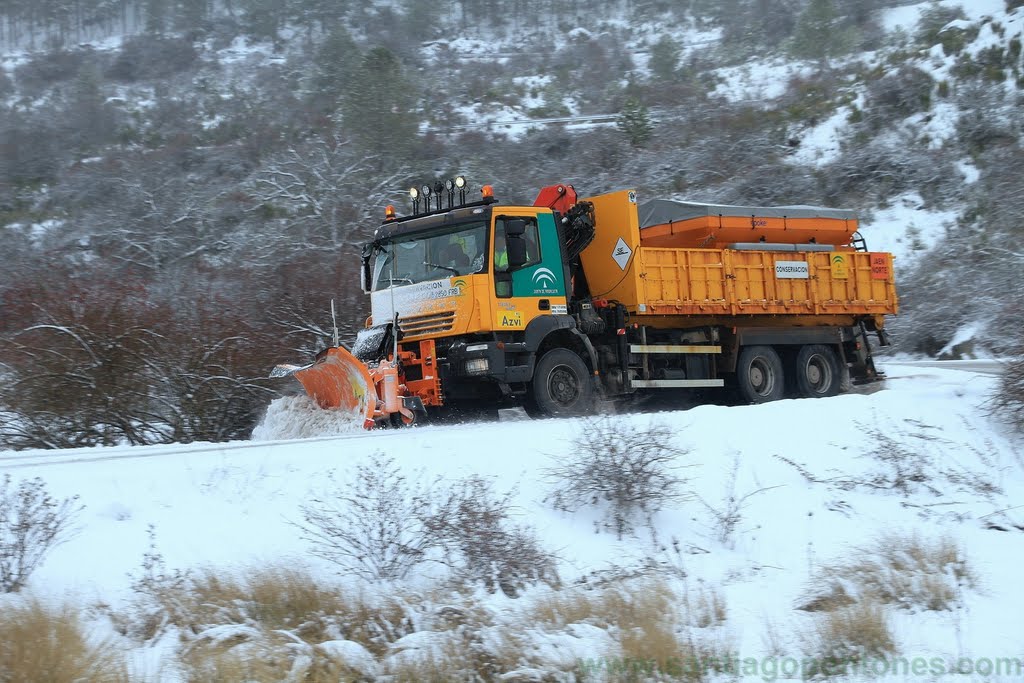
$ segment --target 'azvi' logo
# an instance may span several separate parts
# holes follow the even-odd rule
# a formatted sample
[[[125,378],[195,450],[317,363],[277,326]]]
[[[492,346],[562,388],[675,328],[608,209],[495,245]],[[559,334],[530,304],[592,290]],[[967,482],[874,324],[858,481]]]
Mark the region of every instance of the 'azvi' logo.
[[[554,273],[549,269],[545,267],[538,268],[533,274],[532,279],[535,286],[546,289],[555,287],[556,279]]]

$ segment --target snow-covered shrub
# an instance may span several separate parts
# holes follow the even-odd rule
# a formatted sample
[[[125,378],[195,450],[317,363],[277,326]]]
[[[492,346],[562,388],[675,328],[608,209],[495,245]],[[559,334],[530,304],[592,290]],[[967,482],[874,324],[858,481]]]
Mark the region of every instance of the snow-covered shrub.
[[[653,421],[641,429],[627,419],[603,416],[585,421],[573,441],[572,454],[548,470],[548,476],[555,488],[546,498],[557,509],[575,511],[588,506],[597,505],[606,506],[605,527],[614,531],[619,537],[634,530],[638,522],[650,523],[652,516],[669,504],[686,500],[690,496],[683,488],[687,480],[678,473],[687,451],[674,445],[674,431],[667,426]]]
[[[916,67],[909,65],[901,65],[898,69],[868,83],[865,110],[865,121],[870,129],[877,132],[891,123],[929,109],[934,80],[930,74]]]
[[[339,565],[358,575],[371,580],[390,580],[404,578],[414,566],[426,560],[428,552],[437,544],[433,534],[422,523],[421,512],[429,497],[429,487],[409,481],[392,459],[377,451],[367,462],[357,465],[354,475],[346,482],[335,482],[333,473],[329,476],[332,486],[301,507],[304,522],[300,526],[304,537],[311,542],[313,553]]]
[[[948,29],[950,23],[956,21],[966,21],[966,15],[961,7],[957,6],[949,7],[935,3],[922,11],[914,39],[918,46],[928,49],[937,44],[942,44],[946,54],[952,54],[959,51],[967,42],[973,41],[973,36],[965,38],[961,35],[963,30],[957,26]],[[977,28],[973,34],[977,36]]]
[[[514,594],[523,584],[534,581],[557,582],[552,556],[542,549],[530,529],[513,525],[509,518],[512,493],[497,494],[489,481],[475,476],[450,484],[437,479],[427,484],[410,482],[392,459],[378,452],[366,463],[358,465],[354,476],[346,483],[337,483],[301,508],[304,521],[300,526],[314,553],[370,580],[404,579],[416,565],[430,561],[447,564],[461,580],[477,582]]]
[[[198,60],[198,54],[191,41],[183,38],[147,35],[132,37],[125,39],[117,56],[105,74],[111,79],[130,82],[163,78],[188,69]]]
[[[22,480],[13,486],[10,474],[5,474],[0,481],[0,592],[14,592],[19,591],[50,550],[65,541],[72,531],[71,526],[76,515],[82,508],[76,504],[78,496],[58,500],[50,495],[42,479],[38,478]]]
[[[445,551],[446,561],[462,580],[482,583],[491,589],[500,588],[506,595],[513,596],[526,584],[541,581],[556,585],[558,580],[554,559],[541,546],[531,529],[514,525],[509,518],[512,493],[498,494],[493,489],[492,482],[478,476],[470,476],[453,485],[435,508],[424,515],[422,520],[425,527]]]
[[[1020,356],[1006,363],[993,399],[994,408],[997,413],[1009,421],[1012,426],[1018,430],[1024,431],[1024,356]]]
[[[50,683],[76,683],[83,681],[98,683],[118,683],[129,680],[126,663],[121,655],[107,643],[97,643],[89,637],[89,632],[76,610],[68,606],[49,606],[36,599],[8,604],[0,612],[0,681],[46,681]]]
[[[60,49],[39,54],[15,68],[15,78],[17,85],[31,93],[39,93],[44,89],[57,83],[70,80],[86,65],[101,66],[107,57],[89,48],[68,51]]]

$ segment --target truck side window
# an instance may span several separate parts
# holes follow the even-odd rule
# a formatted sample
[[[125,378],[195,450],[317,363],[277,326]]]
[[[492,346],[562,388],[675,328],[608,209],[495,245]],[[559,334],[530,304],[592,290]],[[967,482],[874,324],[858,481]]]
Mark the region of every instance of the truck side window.
[[[507,298],[512,296],[512,275],[509,271],[508,256],[506,243],[505,222],[502,218],[496,221],[493,254],[495,289],[496,296],[500,298]],[[527,261],[523,267],[527,267],[540,263],[541,259],[539,244],[539,233],[536,220],[526,219],[526,230],[522,237],[526,244]]]

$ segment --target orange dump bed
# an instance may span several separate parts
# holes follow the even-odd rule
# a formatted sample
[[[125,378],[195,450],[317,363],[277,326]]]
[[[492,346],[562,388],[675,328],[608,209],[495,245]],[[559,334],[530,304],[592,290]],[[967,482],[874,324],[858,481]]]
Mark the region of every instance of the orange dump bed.
[[[833,324],[859,316],[882,316],[898,313],[892,254],[860,251],[847,245],[857,225],[852,211],[808,208],[760,208],[748,210],[766,225],[751,226],[751,216],[735,215],[749,211],[741,207],[716,207],[658,200],[638,206],[634,191],[622,191],[587,198],[595,207],[596,229],[593,241],[580,255],[589,287],[596,297],[620,302],[633,315],[652,319],[694,315],[724,321],[729,317],[757,318],[777,324],[784,320],[797,324]],[[707,248],[687,247],[682,244],[709,241]],[[662,221],[671,215],[679,220]],[[789,242],[798,234],[800,242]]]
[[[884,315],[898,313],[898,302],[894,284],[892,254],[845,250],[818,252],[786,252],[742,250],[671,249],[642,247],[637,255],[642,276],[638,279],[636,296],[639,314],[666,315]]]
[[[641,246],[653,247],[686,248],[722,248],[738,243],[847,245],[858,228],[856,216],[852,211],[806,206],[774,207],[752,207],[717,205],[666,200],[652,200],[639,206]]]

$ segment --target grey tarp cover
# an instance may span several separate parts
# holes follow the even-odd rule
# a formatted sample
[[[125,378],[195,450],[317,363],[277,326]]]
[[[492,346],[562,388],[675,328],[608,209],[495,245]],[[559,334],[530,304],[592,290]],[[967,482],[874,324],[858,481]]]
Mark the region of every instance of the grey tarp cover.
[[[657,199],[645,202],[639,205],[639,213],[640,227],[643,228],[695,218],[712,216],[796,218],[825,218],[845,220],[856,220],[855,211],[808,206],[753,207],[722,205]]]

